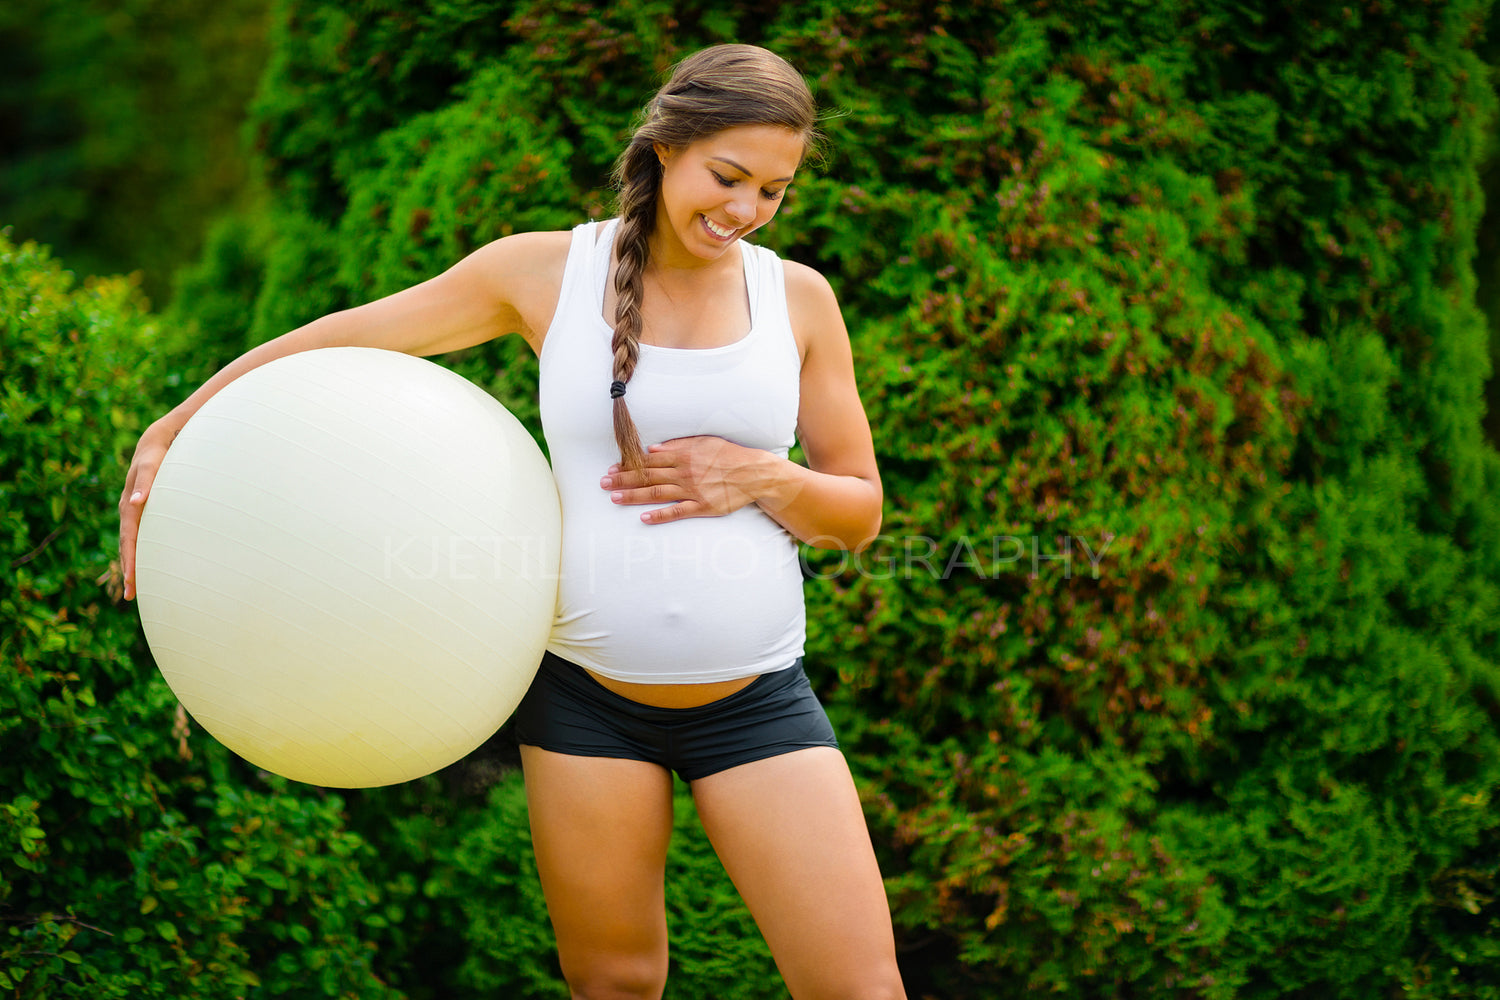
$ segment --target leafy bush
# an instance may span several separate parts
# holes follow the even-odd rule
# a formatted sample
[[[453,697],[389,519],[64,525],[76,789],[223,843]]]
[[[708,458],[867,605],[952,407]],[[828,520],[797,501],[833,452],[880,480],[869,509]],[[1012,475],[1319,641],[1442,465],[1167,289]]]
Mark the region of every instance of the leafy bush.
[[[400,287],[512,228],[562,227],[604,211],[607,167],[656,74],[680,55],[716,40],[760,41],[790,57],[833,108],[831,163],[799,181],[765,242],[829,275],[849,319],[887,487],[886,537],[860,557],[809,552],[810,670],[829,701],[858,774],[891,892],[911,994],[993,998],[1043,991],[1066,997],[1495,996],[1500,683],[1500,459],[1478,434],[1486,336],[1472,297],[1481,131],[1495,113],[1488,72],[1475,54],[1489,2],[1284,4],[1035,2],[935,6],[895,0],[803,5],[375,0],[358,11],[330,2],[278,4],[272,64],[256,104],[257,130],[274,204],[252,261],[218,250],[183,288],[182,315],[220,325],[227,289],[248,304],[232,337],[265,338],[316,314]],[[106,527],[75,553],[45,540],[74,499],[60,484],[34,493],[13,535],[13,573],[75,579],[79,597],[18,606],[7,648],[96,650],[56,659],[20,719],[63,711],[62,725],[123,740],[109,721],[87,725],[85,696],[142,725],[154,772],[113,757],[108,791],[74,764],[77,800],[113,802],[140,772],[200,857],[234,858],[233,827],[269,815],[280,843],[319,823],[345,853],[300,875],[346,903],[345,915],[291,918],[352,977],[372,969],[400,989],[548,989],[554,984],[512,776],[457,798],[437,779],[285,812],[299,794],[235,772],[243,806],[221,784],[235,765],[210,749],[178,761],[160,687],[67,680],[91,655],[106,677],[139,642],[84,583],[103,568]],[[122,878],[131,854],[101,852],[49,890],[6,878],[13,934],[113,975],[78,923],[44,919]],[[750,932],[722,884],[684,906],[674,990],[730,983],[712,942]],[[286,960],[270,931],[242,933],[212,906],[190,952],[218,982]],[[12,865],[43,863],[72,813],[6,775]],[[535,364],[515,345],[491,345],[448,360],[529,418]],[[138,796],[120,827],[183,886],[193,869]],[[695,826],[684,826],[672,862],[695,888],[711,865]],[[764,955],[744,957],[735,996],[777,995]],[[139,927],[170,969],[190,968],[145,914]],[[67,475],[70,459],[59,457],[11,483]],[[144,886],[126,900],[126,915],[168,890]],[[102,417],[69,440],[112,440]],[[139,422],[130,403],[108,461]]]
[[[317,266],[268,275],[259,308],[295,302],[308,279],[341,304],[399,287],[516,224],[556,227],[597,212],[609,161],[656,71],[703,43],[763,40],[807,71],[836,117],[829,170],[801,180],[765,241],[830,275],[853,329],[889,497],[884,541],[859,558],[810,554],[814,669],[838,716],[865,786],[914,986],[950,996],[1171,990],[1189,996],[1268,996],[1312,988],[1344,997],[1477,975],[1491,896],[1495,770],[1497,524],[1480,500],[1496,482],[1496,457],[1478,439],[1478,395],[1487,361],[1470,291],[1478,129],[1491,104],[1473,48],[1486,4],[1306,5],[1278,14],[1231,5],[1049,3],[950,7],[867,0],[766,13],[750,5],[472,4],[417,23],[403,4],[372,5],[369,31],[334,30],[338,9],[321,5],[281,19],[285,36],[258,105],[267,160],[285,210],[319,221]],[[524,362],[495,377],[507,403],[529,395]],[[482,22],[498,43],[491,55],[463,39]],[[1457,899],[1475,921],[1438,919]]]
[[[167,342],[127,279],[92,280],[81,288],[43,249],[0,239],[0,355],[6,372],[0,407],[0,505],[6,586],[0,601],[0,705],[0,992],[23,998],[310,996],[368,998],[486,992],[509,996],[554,997],[562,987],[530,845],[519,773],[478,753],[446,775],[395,788],[334,795],[257,772],[195,728],[152,665],[132,608],[118,603],[114,507],[129,450],[193,364],[161,348]],[[669,865],[669,906],[674,938],[673,996],[711,995],[737,1000],[776,996],[771,958],[683,797]]]
[[[272,995],[388,996],[374,972],[372,947],[360,933],[360,914],[380,897],[360,868],[372,857],[370,845],[344,827],[340,799],[264,780],[193,730],[143,648],[134,610],[112,600],[117,497],[127,454],[173,380],[168,356],[152,350],[158,334],[130,281],[93,280],[82,287],[41,249],[0,239],[0,563],[6,575],[0,594],[0,876],[0,991],[22,998],[241,996],[257,986]]]
[[[404,956],[391,970],[394,981],[414,999],[466,994],[545,999],[565,994],[531,848],[523,785],[514,761],[494,749],[506,740],[502,738],[444,775],[402,787],[362,792],[351,821],[364,828],[389,827],[384,849],[398,853],[382,867],[392,879],[384,889],[389,921],[372,921],[373,933],[384,954]],[[667,907],[672,960],[666,994],[668,998],[716,997],[726,1000],[767,1000],[785,996],[766,946],[698,824],[689,795],[680,785],[667,873]]]
[[[0,225],[14,226],[19,236],[51,245],[82,273],[140,272],[144,290],[156,301],[165,301],[172,271],[201,252],[204,218],[232,206],[245,211],[256,199],[239,137],[247,103],[266,59],[267,0],[231,0],[210,6],[177,0],[85,0],[61,6],[48,0],[10,0],[0,8],[0,47],[8,56],[0,67]]]

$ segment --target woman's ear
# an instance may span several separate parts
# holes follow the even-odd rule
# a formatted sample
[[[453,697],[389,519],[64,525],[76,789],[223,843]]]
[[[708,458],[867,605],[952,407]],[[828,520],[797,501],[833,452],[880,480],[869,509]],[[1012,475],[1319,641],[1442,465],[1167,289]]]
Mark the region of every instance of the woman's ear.
[[[661,165],[665,166],[668,160],[672,157],[674,150],[659,141],[653,143],[653,149]]]

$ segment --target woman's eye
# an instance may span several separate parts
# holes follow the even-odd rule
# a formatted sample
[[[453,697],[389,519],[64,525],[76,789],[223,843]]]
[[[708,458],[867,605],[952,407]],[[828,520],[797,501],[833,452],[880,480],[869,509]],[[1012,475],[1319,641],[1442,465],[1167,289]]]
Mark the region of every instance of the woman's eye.
[[[738,179],[727,178],[716,171],[709,171],[719,184],[726,188],[730,188],[734,187],[739,183]],[[784,189],[774,191],[762,189],[761,196],[768,200],[773,201],[780,199],[786,190]]]

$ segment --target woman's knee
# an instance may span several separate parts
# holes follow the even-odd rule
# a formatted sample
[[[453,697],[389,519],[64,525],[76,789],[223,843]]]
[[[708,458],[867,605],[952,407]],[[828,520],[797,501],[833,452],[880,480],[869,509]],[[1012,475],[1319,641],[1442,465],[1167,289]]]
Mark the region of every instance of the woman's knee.
[[[792,995],[799,1000],[878,1000],[907,1000],[899,969],[892,962],[888,967],[883,963],[877,963],[857,974],[826,980],[799,983]]]
[[[899,971],[893,967],[888,971],[873,974],[864,982],[860,984],[852,991],[842,994],[854,1000],[908,1000]]]
[[[668,960],[666,954],[650,955],[596,957],[583,962],[564,963],[564,976],[568,984],[572,1000],[659,1000],[663,993],[668,971]]]

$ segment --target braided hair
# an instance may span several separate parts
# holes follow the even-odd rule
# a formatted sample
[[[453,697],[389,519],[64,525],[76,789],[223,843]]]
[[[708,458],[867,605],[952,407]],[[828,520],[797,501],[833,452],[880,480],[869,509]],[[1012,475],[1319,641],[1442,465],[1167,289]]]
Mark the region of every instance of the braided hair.
[[[619,223],[615,241],[618,264],[614,280],[616,298],[612,384],[614,430],[624,469],[637,470],[645,466],[644,449],[624,397],[624,389],[636,369],[642,330],[642,303],[650,237],[655,224],[662,173],[656,144],[676,149],[736,126],[770,125],[783,127],[802,135],[809,150],[818,140],[816,107],[805,81],[787,62],[764,48],[730,43],[702,50],[678,63],[665,85],[647,105],[629,144],[617,160],[613,173]]]

